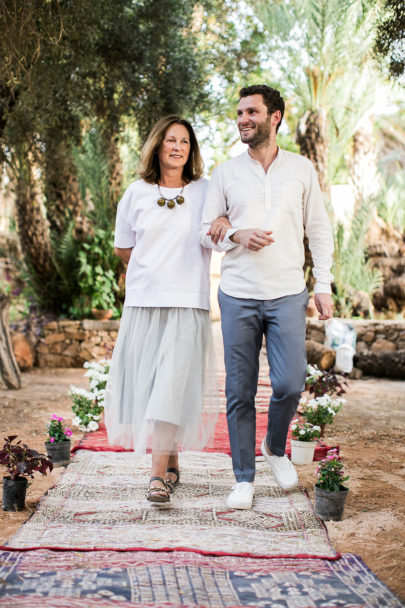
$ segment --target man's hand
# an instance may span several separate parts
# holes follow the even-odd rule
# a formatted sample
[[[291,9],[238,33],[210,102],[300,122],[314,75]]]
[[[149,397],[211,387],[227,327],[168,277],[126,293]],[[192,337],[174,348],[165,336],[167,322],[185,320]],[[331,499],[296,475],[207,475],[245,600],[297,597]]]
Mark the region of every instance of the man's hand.
[[[332,297],[330,294],[321,293],[317,293],[314,297],[315,304],[317,309],[320,314],[319,316],[319,320],[326,320],[332,317],[334,308]]]
[[[241,245],[247,249],[254,251],[258,251],[271,244],[275,240],[270,236],[272,233],[272,231],[265,231],[261,229],[255,228],[249,229],[239,230],[230,237],[230,240]]]
[[[211,239],[214,244],[218,244],[218,241],[223,241],[226,235],[227,230],[232,227],[227,217],[221,216],[212,222],[210,229],[208,230],[207,235],[211,235]]]

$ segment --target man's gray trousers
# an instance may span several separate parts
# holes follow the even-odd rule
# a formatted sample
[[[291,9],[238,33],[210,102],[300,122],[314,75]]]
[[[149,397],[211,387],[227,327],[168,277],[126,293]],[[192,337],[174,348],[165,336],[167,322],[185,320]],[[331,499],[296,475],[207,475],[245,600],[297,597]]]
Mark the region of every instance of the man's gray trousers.
[[[255,449],[256,427],[255,397],[257,389],[259,366],[259,356],[264,334],[266,339],[266,344],[272,390],[268,415],[267,444],[272,453],[278,456],[284,456],[288,428],[297,408],[301,393],[304,389],[306,374],[306,358],[305,339],[306,329],[305,316],[308,299],[307,288],[301,293],[270,300],[242,299],[226,295],[220,288],[218,296],[221,312],[221,320],[225,354],[227,413],[227,418],[234,472],[237,481],[253,481],[255,474]]]

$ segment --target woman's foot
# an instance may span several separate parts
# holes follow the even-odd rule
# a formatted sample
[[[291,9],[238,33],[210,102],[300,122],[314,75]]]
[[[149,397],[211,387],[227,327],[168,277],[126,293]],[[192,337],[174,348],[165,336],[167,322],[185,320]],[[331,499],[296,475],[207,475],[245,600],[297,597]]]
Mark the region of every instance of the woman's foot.
[[[152,476],[150,479],[148,492],[147,495],[147,500],[151,502],[157,503],[161,503],[170,502],[170,489],[163,478],[158,476]]]
[[[178,468],[174,467],[168,467],[166,473],[166,480],[165,480],[167,488],[168,488],[170,493],[172,493],[173,492],[175,487],[179,484],[180,476],[180,472]]]

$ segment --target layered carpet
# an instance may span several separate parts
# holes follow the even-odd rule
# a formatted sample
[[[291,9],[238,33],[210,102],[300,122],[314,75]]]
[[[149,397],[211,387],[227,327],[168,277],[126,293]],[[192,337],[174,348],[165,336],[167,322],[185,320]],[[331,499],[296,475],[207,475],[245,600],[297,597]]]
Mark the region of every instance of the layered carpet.
[[[305,492],[299,489],[286,493],[277,486],[263,458],[257,460],[256,492],[252,511],[236,511],[225,507],[225,499],[234,481],[230,457],[223,454],[184,453],[181,458],[182,480],[169,505],[157,507],[145,501],[145,484],[150,472],[150,456],[136,457],[131,453],[99,452],[80,450],[55,487],[48,492],[33,515],[9,541],[6,548],[22,549],[49,548],[72,550],[92,550],[96,549],[165,551],[184,549],[204,554],[261,557],[304,557],[334,559],[340,557],[329,541],[325,527],[315,515],[311,504]]]
[[[0,607],[17,608],[178,608],[338,608],[399,608],[404,605],[376,577],[357,556],[347,554],[337,561],[314,559],[258,559],[234,557],[215,557],[181,551],[173,553],[130,552],[124,553],[102,551],[93,553],[73,552],[55,552],[41,550],[29,553],[0,552]]]
[[[99,430],[85,435],[72,450],[72,452],[80,450],[125,452],[130,451],[120,447],[113,447],[109,446],[105,425],[101,423]],[[204,452],[231,454],[226,416],[222,411],[219,415],[215,430],[214,440],[212,445],[204,449]],[[257,412],[256,417],[256,456],[261,455],[260,446],[267,429],[267,413],[261,412]],[[324,443],[319,443],[316,447],[314,457],[315,462],[324,459],[328,450],[332,447]],[[291,454],[291,432],[289,432],[286,445],[286,453],[290,458]],[[339,446],[332,446],[337,448],[339,451]]]

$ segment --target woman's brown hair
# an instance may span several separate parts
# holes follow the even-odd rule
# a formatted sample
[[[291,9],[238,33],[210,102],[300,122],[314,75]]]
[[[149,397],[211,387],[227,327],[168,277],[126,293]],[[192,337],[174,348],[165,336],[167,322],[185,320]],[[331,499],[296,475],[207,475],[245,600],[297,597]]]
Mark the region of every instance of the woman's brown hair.
[[[158,151],[161,144],[169,127],[174,124],[179,124],[184,126],[188,131],[190,139],[190,151],[188,159],[183,169],[182,179],[187,183],[199,179],[203,173],[203,163],[198,143],[193,128],[189,122],[176,115],[170,115],[162,118],[154,125],[143,147],[141,154],[140,172],[140,177],[149,183],[155,184],[160,182],[160,168],[158,155]]]

